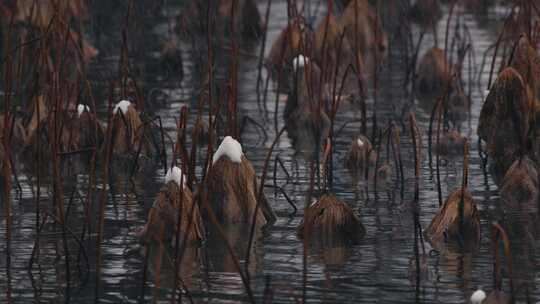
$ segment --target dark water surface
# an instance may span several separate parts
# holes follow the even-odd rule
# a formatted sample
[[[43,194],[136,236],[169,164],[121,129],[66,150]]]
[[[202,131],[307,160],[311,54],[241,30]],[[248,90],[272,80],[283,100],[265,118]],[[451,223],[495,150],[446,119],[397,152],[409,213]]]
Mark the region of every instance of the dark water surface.
[[[412,197],[414,164],[410,137],[405,134],[401,140],[406,176],[404,199],[394,181],[386,186],[379,185],[378,198],[370,185],[366,194],[363,186],[354,186],[342,162],[349,143],[359,129],[359,124],[351,124],[336,138],[334,178],[334,193],[358,211],[367,230],[366,236],[358,245],[321,250],[314,248],[309,250],[306,295],[309,303],[375,303],[465,303],[473,291],[480,287],[491,291],[492,281],[492,258],[489,249],[490,223],[495,220],[518,226],[523,223],[500,211],[497,188],[490,176],[485,174],[478,156],[476,127],[489,72],[487,66],[480,76],[480,89],[474,86],[471,121],[463,126],[462,132],[468,135],[471,143],[470,160],[470,188],[480,210],[482,233],[480,248],[476,252],[461,254],[457,249],[430,255],[428,259],[429,274],[421,280],[421,288],[416,289],[409,266],[414,259],[413,248],[414,233],[410,203]],[[154,289],[153,274],[147,272],[147,285],[143,288],[144,256],[135,236],[135,230],[145,223],[148,211],[163,181],[164,172],[160,166],[134,176],[134,183],[128,181],[129,173],[115,172],[109,186],[99,183],[93,198],[95,212],[90,216],[97,217],[99,190],[107,186],[110,191],[107,199],[100,298],[103,303],[146,302],[155,298],[165,301],[170,297],[171,274],[163,271],[160,289]],[[273,154],[280,157],[291,176],[290,180],[281,169],[277,170],[277,182],[300,209],[292,216],[292,209],[282,194],[266,188],[266,195],[278,216],[277,222],[263,233],[252,251],[249,268],[252,288],[258,301],[262,300],[265,284],[269,282],[275,303],[289,303],[301,300],[303,285],[303,247],[296,235],[296,228],[301,220],[309,182],[308,164],[294,152],[289,137],[282,135]],[[11,273],[14,303],[66,301],[66,280],[61,238],[51,221],[44,226],[39,243],[39,256],[30,271],[29,264],[36,234],[35,180],[21,170],[19,177],[22,188],[21,198],[15,191]],[[187,105],[194,115],[200,86],[196,70],[201,68],[196,57],[206,55],[183,44],[184,81],[162,80],[151,72],[157,56],[156,39],[168,39],[168,27],[166,16],[156,22],[152,19],[141,26],[144,36],[130,36],[144,48],[144,57],[132,59],[139,64],[151,96],[147,101],[161,118],[169,136],[176,138],[176,123],[182,107]],[[199,248],[187,252],[182,270],[184,283],[196,302],[235,303],[248,301],[242,282],[222,244],[214,235]],[[274,86],[270,86],[268,112],[261,111],[257,105],[256,87],[258,46],[244,50],[240,61],[239,82],[239,113],[262,123],[269,137],[264,142],[262,132],[249,123],[242,137],[244,152],[260,176],[268,149],[276,134],[273,126]],[[540,292],[537,288],[538,237],[532,232],[526,237],[516,229],[509,229],[514,255],[514,276],[520,299],[524,299],[527,282],[531,302],[540,301]],[[83,240],[89,260],[90,273],[74,239],[70,236],[71,277],[70,282],[70,303],[93,302],[95,283],[95,232],[90,239]],[[404,105],[405,95],[401,87],[404,72],[397,48],[393,48],[382,76],[378,110],[379,126],[386,126],[389,119],[394,117],[394,105]],[[434,173],[428,166],[426,145],[430,109],[415,108],[423,134],[422,174],[420,200],[422,226],[426,227],[439,209]],[[66,203],[69,207],[70,229],[79,237],[82,233],[83,210],[82,201],[87,195],[88,175],[74,170],[74,174],[64,176]],[[111,30],[100,34],[101,66],[114,65],[118,60],[116,50],[119,44],[120,19],[125,12],[117,9],[110,13],[117,17],[98,19]],[[497,38],[492,22],[482,23],[470,13],[463,12],[462,18],[472,35],[476,57],[475,73],[479,72],[482,54]],[[445,162],[441,168],[443,198],[461,183],[462,159],[458,157]],[[286,0],[273,2],[266,50],[287,23]],[[231,227],[228,231],[243,258],[248,230],[243,227]],[[361,116],[349,103],[343,103],[337,118],[338,125]],[[0,303],[7,287],[4,245],[0,251]],[[40,202],[44,207],[52,204],[52,187],[46,178],[42,185]],[[444,17],[438,28],[439,37],[444,37],[448,8],[444,9]],[[434,41],[428,34],[421,49],[421,55]],[[0,212],[0,235],[5,233],[5,214]],[[490,12],[489,19],[500,19],[498,10]],[[266,0],[258,0],[259,10],[264,13]],[[173,7],[167,14],[172,19],[179,9]],[[536,222],[525,222],[533,231],[538,229]],[[280,102],[279,113],[280,128],[283,123],[281,116],[284,104]],[[96,82],[108,74],[98,70]],[[464,75],[468,82],[468,68],[466,64]],[[325,14],[323,4],[318,15]],[[414,29],[415,41],[420,30]],[[216,51],[218,57],[227,51]],[[319,1],[313,1],[313,10]]]

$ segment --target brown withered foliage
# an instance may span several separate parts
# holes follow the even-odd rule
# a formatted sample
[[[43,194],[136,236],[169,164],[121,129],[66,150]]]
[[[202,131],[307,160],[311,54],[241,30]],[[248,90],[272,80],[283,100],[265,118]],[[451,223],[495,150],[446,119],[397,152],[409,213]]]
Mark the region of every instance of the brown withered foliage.
[[[286,80],[290,78],[294,70],[292,64],[294,58],[301,54],[303,54],[311,58],[311,53],[314,42],[314,32],[309,27],[305,19],[301,16],[297,16],[291,20],[290,24],[284,29],[282,31],[272,45],[269,53],[265,61],[265,66],[270,72],[271,77],[276,82],[280,76],[279,73],[281,67],[281,84],[284,92],[286,92],[290,89]]]
[[[370,141],[366,136],[362,135],[358,135],[353,138],[346,155],[345,162],[346,167],[353,176],[357,178],[361,178],[365,176],[365,171],[370,168],[374,167],[376,161],[377,153],[373,147]],[[382,170],[381,173],[385,173]]]
[[[318,65],[322,68],[324,75],[324,82],[331,85],[336,83],[339,90],[340,82],[345,81],[344,88],[344,93],[352,93],[351,90],[355,89],[358,83],[356,77],[358,75],[363,83],[366,81],[364,60],[362,56],[361,52],[355,52],[349,40],[344,35],[342,40],[343,28],[336,18],[333,14],[329,14],[321,21],[315,31],[314,42],[315,40],[315,51],[314,58]],[[346,78],[344,80],[346,69],[350,65],[356,69],[349,71]]]
[[[43,0],[39,1],[29,0],[18,0],[13,2],[13,5],[8,7],[5,12],[6,17],[4,22],[9,22],[12,15],[15,22],[33,26],[40,30],[46,30],[55,18],[56,22],[52,32],[58,39],[64,39],[66,30],[68,33],[69,42],[67,50],[74,58],[79,58],[79,44],[82,45],[82,57],[86,62],[98,55],[98,50],[75,30],[65,27],[73,20],[77,23],[88,19],[88,9],[84,0],[62,0],[58,1],[50,0]],[[25,36],[29,34],[25,29],[20,31],[21,36]],[[23,41],[28,39],[22,39]]]
[[[291,88],[293,89],[289,92],[286,107],[284,111],[284,117],[286,120],[300,107],[308,106],[317,107],[321,97],[323,102],[324,102],[329,100],[329,93],[322,82],[320,82],[321,71],[318,65],[309,59],[304,59],[307,61],[304,66],[298,66],[296,72],[291,76],[292,80]]]
[[[26,141],[26,130],[24,126],[20,117],[16,117],[13,121],[11,127],[12,127],[12,131],[10,135],[10,145],[11,143],[10,149],[12,152],[21,149],[23,149]],[[4,114],[0,114],[0,130],[4,130],[5,126],[4,125],[5,118]],[[2,134],[0,134],[0,138],[4,137],[2,132]]]
[[[191,131],[192,131],[192,138],[197,140],[197,143],[201,145],[207,145],[210,138],[210,129],[207,122],[203,119],[197,119],[194,124]]]
[[[431,243],[434,248],[441,248],[446,241],[456,241],[461,237],[466,244],[476,243],[480,237],[480,223],[479,214],[474,201],[468,189],[459,188],[451,192],[442,206],[425,231],[426,239]],[[464,235],[461,235],[460,228],[460,224],[459,207],[462,194],[463,192],[463,231]]]
[[[466,120],[470,111],[470,107],[471,101],[470,97],[465,94],[462,88],[458,86],[457,89],[454,89],[448,102],[447,109],[447,113],[449,121],[456,127],[460,126],[460,124]]]
[[[257,203],[257,192],[259,188],[258,180],[253,167],[246,157],[242,155],[241,163],[236,163],[232,161],[226,156],[222,156],[213,164],[208,176],[208,185],[205,191],[207,191],[206,197],[210,199],[210,205],[217,217],[219,219],[225,223],[250,223],[253,217]],[[256,216],[256,226],[261,227],[274,222],[276,218],[264,194],[262,194],[258,212]]]
[[[327,58],[326,58],[328,66],[332,67],[333,65],[330,63],[337,63],[337,50],[340,42],[340,38],[343,31],[341,25],[337,22],[336,18],[333,14],[329,14],[322,20],[321,20],[314,32],[315,52],[315,57],[319,64],[322,65],[324,55],[326,52]],[[348,44],[348,41],[343,42]]]
[[[477,132],[480,138],[486,142],[487,146],[487,152],[494,160],[497,167],[504,173],[520,154],[527,154],[528,138],[529,131],[534,114],[534,105],[530,90],[520,74],[513,68],[510,67],[503,70],[491,88],[481,110]]]
[[[260,37],[263,32],[263,22],[254,0],[219,0],[217,1],[212,1],[210,16],[211,22],[215,22],[214,36],[221,40],[230,37],[231,25],[231,16],[234,14],[233,24],[235,33],[245,39],[251,39]],[[208,1],[202,0],[194,0],[189,2],[179,17],[181,26],[181,31],[193,34],[206,34],[206,25],[208,6]]]
[[[128,154],[135,154],[138,150],[141,144],[141,153],[147,155],[152,154],[154,149],[150,137],[150,126],[144,126],[134,104],[132,104],[128,107],[128,111],[124,114],[120,109],[115,115],[113,121],[113,154],[120,156]]]
[[[49,115],[48,107],[45,105],[44,97],[41,95],[35,98],[29,105],[29,109],[30,117],[29,121],[25,125],[25,136],[24,143],[26,146],[31,145],[37,135],[38,127],[38,122],[42,127],[48,119]]]
[[[388,35],[384,30],[375,9],[367,0],[353,0],[349,2],[340,19],[340,23],[345,32],[352,49],[357,51],[362,57],[364,63],[373,63],[376,55],[379,61],[385,58],[388,50]],[[373,71],[374,66],[369,66],[368,71]]]
[[[421,59],[418,66],[417,71],[418,76],[416,86],[416,92],[419,99],[425,102],[433,102],[445,93],[445,90],[451,90],[453,86],[452,75],[452,68],[445,58],[444,51],[437,47],[433,47],[426,52]]]
[[[88,18],[88,9],[84,0],[59,0],[61,1],[45,0],[38,1],[32,0],[18,0],[14,2],[15,4],[15,20],[19,22],[27,22],[41,28],[46,28],[54,15],[58,13],[62,16],[83,20]]]
[[[533,93],[534,96],[539,97],[540,95],[540,57],[536,48],[530,42],[526,35],[522,34],[519,40],[513,55],[511,66],[522,76],[524,81],[528,84]]]
[[[324,243],[331,243],[335,240],[345,240],[353,242],[357,242],[365,233],[365,229],[359,218],[349,206],[333,195],[325,194],[316,202],[310,205],[306,212],[303,220],[297,229],[297,235],[301,238],[307,237],[321,240]]]
[[[181,81],[184,75],[183,66],[182,53],[178,43],[169,40],[163,43],[161,51],[161,66],[163,70],[168,72],[168,78],[172,77]]]
[[[538,205],[537,201],[538,197],[538,176],[536,164],[527,157],[524,157],[515,161],[505,174],[500,188],[500,192],[503,204],[508,210],[518,211],[525,210],[532,213],[536,210],[538,210]]]
[[[444,134],[440,139],[439,145],[436,146],[436,151],[441,155],[454,155],[459,154],[463,151],[466,138],[458,132],[453,130]]]
[[[153,205],[149,212],[147,223],[140,234],[141,241],[145,243],[166,243],[171,241],[177,235],[178,219],[178,211],[181,214],[179,235],[181,239],[186,238],[187,244],[202,240],[204,236],[204,228],[198,206],[194,202],[192,198],[192,193],[188,187],[181,188],[175,181],[170,181],[161,188]],[[193,218],[189,219],[192,212]]]
[[[293,142],[293,145],[297,151],[304,152],[308,152],[308,158],[313,150],[320,148],[318,147],[329,134],[330,120],[327,114],[324,110],[324,106],[329,99],[329,94],[320,81],[321,72],[318,66],[307,58],[307,62],[303,67],[299,67],[293,76],[292,90],[288,95],[288,97],[284,112],[284,118],[286,122],[286,129]]]
[[[77,113],[70,113],[68,118],[66,119],[64,127],[64,132],[62,132],[61,149],[64,152],[69,152],[92,148],[99,150],[104,139],[105,134],[103,127],[93,113],[86,111],[79,116]]]

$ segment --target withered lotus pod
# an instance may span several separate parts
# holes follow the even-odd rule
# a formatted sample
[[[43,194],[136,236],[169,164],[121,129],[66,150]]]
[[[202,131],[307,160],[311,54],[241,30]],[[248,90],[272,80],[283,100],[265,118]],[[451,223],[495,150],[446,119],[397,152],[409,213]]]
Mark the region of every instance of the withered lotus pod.
[[[461,89],[458,84],[458,88],[453,90],[449,99],[447,108],[448,116],[449,121],[456,127],[459,128],[462,122],[466,120],[470,111],[470,107],[471,101],[468,95],[466,95],[462,89]]]
[[[276,218],[264,194],[258,196],[259,184],[253,167],[249,161],[243,154],[241,144],[228,135],[224,139],[218,149],[214,154],[212,167],[208,171],[208,185],[206,189],[205,197],[209,200],[210,206],[218,219],[225,223],[251,223],[256,209],[258,197],[261,199],[255,219],[255,223],[258,228],[274,222]]]
[[[353,0],[349,2],[340,19],[340,23],[342,27],[346,32],[347,37],[352,49],[363,55],[363,63],[374,62],[376,54],[379,60],[385,59],[388,49],[388,36],[382,26],[380,19],[372,5],[366,0]],[[372,72],[373,68],[368,68],[368,71]]]
[[[463,174],[462,185],[450,193],[425,231],[425,236],[434,248],[440,250],[447,243],[457,243],[466,250],[472,250],[477,247],[480,237],[480,220],[478,210],[471,194],[468,189],[468,144],[465,140],[464,149]]]
[[[353,177],[359,178],[363,178],[365,175],[365,171],[369,169],[374,167],[376,161],[377,153],[374,149],[370,141],[366,136],[362,135],[357,135],[353,140],[350,145],[346,155],[345,162],[346,167]]]
[[[425,231],[426,239],[431,243],[434,248],[438,249],[442,247],[446,241],[451,242],[462,241],[466,244],[474,244],[480,239],[480,223],[479,214],[472,196],[468,190],[459,188],[451,192],[442,206]],[[460,231],[460,224],[459,205],[463,194],[463,232]]]
[[[92,148],[99,150],[104,139],[104,131],[102,125],[92,112],[91,112],[89,107],[85,105],[79,104],[77,108],[77,113],[75,113],[66,119],[63,130],[61,143],[63,152],[69,152]]]
[[[309,58],[303,55],[299,55],[293,60],[294,72],[291,76],[291,90],[288,94],[287,103],[284,112],[284,117],[287,121],[291,115],[295,111],[299,108],[308,107],[318,107],[320,98],[324,101],[329,100],[329,94],[324,85],[320,82],[321,68]]]
[[[466,138],[458,132],[454,130],[452,130],[443,135],[440,139],[439,143],[436,147],[437,152],[442,155],[454,155],[459,154],[463,151]]]
[[[325,194],[314,203],[309,206],[305,213],[304,217],[297,230],[298,237],[302,239],[305,237],[312,239],[317,239],[325,243],[331,243],[338,240],[344,240],[355,244],[365,233],[365,229],[359,218],[348,205],[333,195]]]
[[[147,223],[139,233],[142,243],[166,243],[171,241],[178,234],[182,241],[185,237],[188,244],[202,240],[204,236],[204,230],[199,210],[199,208],[193,200],[191,191],[185,184],[185,178],[178,167],[174,167],[168,170],[165,184],[160,190],[149,213]],[[180,212],[180,225],[178,225],[178,216]],[[177,233],[177,227],[181,228]]]
[[[383,184],[384,185],[390,181],[393,173],[393,167],[391,163],[390,162],[386,162],[377,168],[377,180],[378,182]]]
[[[503,204],[509,211],[516,211],[525,210],[528,212],[533,213],[538,210],[538,176],[537,167],[535,163],[526,156],[522,158],[515,160],[504,176],[500,189],[500,192]]]
[[[292,90],[288,95],[287,103],[284,112],[284,118],[286,122],[286,129],[293,142],[295,149],[302,153],[306,153],[308,158],[313,157],[313,152],[320,148],[320,146],[329,133],[330,121],[328,116],[324,110],[324,105],[328,97],[328,93],[320,83],[320,68],[308,58],[302,55],[300,55],[293,60],[295,71],[293,78]],[[319,103],[320,97],[324,100]]]
[[[336,18],[333,14],[329,14],[321,21],[315,31],[315,48],[314,59],[322,70],[324,74],[324,82],[330,85],[337,84],[336,90],[339,90],[342,81],[344,81],[343,92],[346,94],[350,94],[357,90],[359,94],[363,94],[366,80],[364,59],[360,51],[355,52],[349,40],[345,35],[342,40],[343,28]],[[358,78],[359,76],[362,83],[362,87],[358,88]],[[350,70],[345,74],[349,65],[353,66],[355,70]]]
[[[437,47],[433,47],[424,54],[419,63],[417,70],[417,81],[415,87],[418,98],[425,103],[433,103],[448,90],[449,93],[452,88],[452,68],[445,58],[444,51]]]
[[[290,91],[290,87],[287,81],[294,72],[293,64],[293,59],[302,54],[311,55],[308,53],[313,47],[314,41],[314,33],[312,29],[310,29],[304,18],[300,16],[297,16],[292,19],[290,23],[279,35],[272,45],[268,56],[265,61],[265,65],[274,81],[279,81],[281,85],[281,92],[286,92]]]
[[[327,59],[332,61],[326,63],[329,67],[333,67],[332,63],[336,62],[337,51],[339,47],[341,34],[342,34],[343,30],[341,26],[337,21],[335,16],[333,14],[329,14],[322,20],[321,20],[314,33],[315,48],[315,52],[314,57],[319,63],[320,66],[323,61],[324,54],[328,52]],[[344,44],[348,45],[348,40],[344,40]],[[346,49],[342,49],[343,52],[347,51]]]
[[[129,154],[135,154],[140,148],[142,154],[152,154],[153,148],[151,141],[148,137],[150,132],[150,126],[148,125],[145,127],[134,104],[131,104],[128,100],[123,100],[116,105],[113,111],[114,118],[112,123],[113,125],[113,151],[114,155],[122,156]]]
[[[511,67],[515,68],[529,86],[533,93],[533,96],[540,97],[540,56],[538,55],[538,51],[530,42],[526,35],[522,34],[514,51],[512,59]]]
[[[497,169],[504,173],[518,156],[527,154],[529,130],[531,126],[531,121],[534,115],[534,101],[528,88],[522,77],[514,68],[508,67],[502,71],[495,82],[492,86],[481,110],[477,132],[479,136],[487,145],[487,153],[493,158]]]

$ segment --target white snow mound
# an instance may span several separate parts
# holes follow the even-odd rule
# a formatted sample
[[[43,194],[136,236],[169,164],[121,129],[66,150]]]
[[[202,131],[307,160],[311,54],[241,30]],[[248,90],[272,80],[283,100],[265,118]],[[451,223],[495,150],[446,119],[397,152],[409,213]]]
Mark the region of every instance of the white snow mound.
[[[309,58],[303,55],[299,55],[293,59],[293,67],[295,71],[299,68],[301,68],[305,66],[308,63],[309,59]]]
[[[241,158],[243,154],[242,148],[241,144],[230,136],[226,136],[223,140],[215,153],[214,153],[212,161],[214,165],[222,156],[226,156],[233,162],[237,163],[241,163]]]
[[[472,294],[470,299],[472,304],[481,304],[486,298],[486,294],[483,290],[479,289]]]
[[[77,107],[77,111],[79,118],[86,110],[86,112],[90,112],[90,108],[86,105],[80,104],[79,103]]]
[[[121,110],[123,114],[126,114],[130,105],[131,105],[131,102],[127,100],[123,100],[119,102],[115,105],[115,106],[113,110],[113,114],[117,114],[118,110]]]
[[[182,172],[180,168],[176,166],[175,166],[167,170],[167,172],[165,178],[165,182],[166,184],[172,181],[176,182],[177,185],[180,186],[182,181],[182,176],[183,176]],[[184,185],[185,185],[186,179],[184,175],[183,180]]]

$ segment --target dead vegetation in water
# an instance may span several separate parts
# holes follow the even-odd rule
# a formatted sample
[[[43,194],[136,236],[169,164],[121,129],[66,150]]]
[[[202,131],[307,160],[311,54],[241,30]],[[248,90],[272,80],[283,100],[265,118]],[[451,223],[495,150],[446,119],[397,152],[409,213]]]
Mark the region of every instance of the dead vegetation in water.
[[[151,156],[155,151],[150,135],[151,129],[151,125],[146,124],[141,120],[140,115],[134,104],[130,104],[125,113],[120,109],[114,114],[113,125],[113,154],[117,156],[136,155],[140,151],[144,155]]]
[[[348,93],[351,92],[357,83],[355,75],[352,71],[345,75],[348,66],[352,65],[360,77],[362,82],[366,81],[364,73],[366,72],[362,54],[354,50],[350,41],[344,35],[344,29],[334,14],[329,13],[319,24],[315,30],[314,42],[315,46],[314,59],[323,70],[325,83],[331,84],[345,82],[344,87],[344,91]]]
[[[189,240],[199,240],[202,236],[202,222],[196,213],[196,223],[188,229],[185,217],[191,208],[189,204],[195,206],[194,198],[208,197],[213,208],[220,219],[234,225],[228,225],[237,229],[233,232],[227,231],[224,239],[236,239],[239,235],[244,237],[246,231],[235,223],[247,223],[254,217],[257,227],[262,226],[272,221],[275,217],[267,200],[262,191],[267,185],[262,182],[258,183],[254,169],[244,156],[239,164],[231,162],[225,158],[219,159],[208,171],[205,166],[199,180],[199,164],[205,161],[200,155],[197,147],[192,148],[192,153],[175,153],[182,149],[188,150],[185,143],[189,142],[188,138],[191,134],[192,143],[205,144],[210,152],[217,136],[216,132],[225,124],[234,132],[235,122],[229,118],[236,109],[235,92],[229,94],[235,97],[228,99],[227,119],[213,112],[213,107],[217,108],[216,112],[220,111],[221,95],[213,89],[221,86],[213,77],[213,66],[209,64],[208,82],[202,85],[209,88],[206,92],[212,97],[196,105],[200,113],[206,111],[206,104],[210,105],[208,125],[200,118],[202,114],[198,115],[197,120],[190,135],[185,134],[178,141],[173,154],[182,158],[183,165],[190,168],[190,188],[200,187],[192,199],[188,188],[184,188],[184,195],[179,194],[180,188],[175,183],[165,185],[159,192],[155,205],[150,212],[147,227],[148,238],[160,242],[169,241],[174,234],[188,235]],[[295,132],[298,139],[312,139],[312,145],[319,149],[322,142],[329,137],[330,147],[333,143],[330,135],[333,130],[336,109],[327,116],[329,96],[324,87],[326,83],[317,83],[321,78],[330,80],[329,76],[319,77],[323,73],[333,74],[332,69],[338,62],[339,57],[344,56],[341,60],[354,65],[355,60],[345,59],[353,43],[360,44],[368,52],[356,54],[357,69],[363,70],[361,56],[369,56],[370,52],[385,52],[388,48],[384,31],[378,25],[377,10],[366,1],[352,1],[348,6],[354,5],[352,26],[357,31],[343,41],[339,41],[343,25],[331,15],[319,25],[314,36],[306,39],[302,38],[309,31],[309,27],[300,30],[298,37],[293,37],[292,45],[296,44],[299,53],[292,56],[286,53],[288,47],[285,39],[277,43],[277,55],[278,64],[274,66],[276,74],[280,74],[281,64],[286,63],[288,69],[294,70],[291,64],[297,54],[306,54],[314,49],[316,53],[312,64],[319,63],[323,70],[317,72],[315,65],[308,64],[306,69],[297,75],[302,83],[295,83],[296,91],[289,96],[285,117],[291,134]],[[150,151],[150,138],[146,136],[150,126],[135,112],[130,109],[126,114],[120,113],[112,117],[108,125],[109,132],[102,130],[94,114],[86,111],[76,119],[71,117],[69,111],[56,115],[45,112],[51,105],[47,104],[41,107],[40,120],[35,113],[26,121],[29,133],[21,123],[14,130],[23,130],[21,138],[26,139],[26,134],[30,133],[35,147],[51,138],[42,137],[37,130],[41,127],[51,129],[48,120],[56,124],[60,123],[69,130],[62,134],[59,146],[66,145],[61,151],[74,151],[88,147],[99,147],[100,143],[112,141],[113,149],[102,149],[106,157],[108,150],[113,150],[118,154],[135,154],[139,150]],[[306,218],[299,228],[298,233],[300,237],[307,235],[311,238],[328,239],[343,238],[353,242],[366,233],[365,229],[355,211],[332,195],[325,195],[317,202],[306,209]],[[477,235],[473,232],[479,225],[472,198],[466,187],[452,192],[442,208],[441,215],[433,221],[433,229],[439,240],[447,235],[455,237],[456,213],[459,217],[459,204],[463,204],[464,217],[468,219],[467,224],[471,226],[472,236]],[[368,150],[358,146],[358,138],[353,139],[348,164],[351,170],[360,171],[377,162],[375,149],[367,138],[361,141],[369,144]],[[350,248],[343,247],[330,247],[324,254],[322,258],[326,264],[342,265],[348,256]],[[223,270],[229,272],[238,271],[241,277],[243,273],[238,267],[237,257],[232,254],[223,259]],[[231,7],[235,1],[220,1],[215,13],[227,17],[234,11],[234,15],[241,15]],[[389,163],[390,157],[386,157],[386,162],[382,166],[374,165],[378,177],[384,179],[391,175],[393,166]],[[329,23],[329,30],[327,43],[332,52],[328,52],[328,58],[321,54],[323,46],[321,31]],[[172,65],[178,67],[182,63],[174,61],[178,50],[166,43],[165,55]],[[175,231],[177,219],[173,216],[180,211],[181,216],[181,232]],[[459,104],[458,110],[470,106],[463,99],[449,104]],[[233,242],[233,247],[238,245],[240,253],[245,251],[245,241],[241,240],[237,243]],[[421,263],[417,270],[424,272],[427,258],[423,254]],[[246,266],[245,275],[251,273],[258,261]],[[107,190],[103,187],[102,211],[106,205]],[[261,254],[246,254],[246,260],[261,258]],[[105,161],[103,183],[107,183],[107,171],[108,161]],[[228,24],[218,29],[226,31],[229,23],[219,20],[216,24]],[[200,18],[194,18],[199,24],[204,24],[203,10]],[[459,142],[456,149],[462,149],[461,138],[448,140]],[[237,0],[239,7],[253,2]],[[335,47],[339,43],[343,43],[341,55]],[[415,142],[417,155],[422,151],[419,143]],[[4,159],[3,145],[0,145],[0,160]],[[381,141],[374,140],[374,144],[380,149]],[[419,154],[415,159],[417,168],[419,168]],[[314,39],[315,49],[310,43],[309,39]],[[261,208],[257,213],[255,206],[259,203]],[[224,245],[220,243],[217,247],[224,251]],[[190,260],[189,254],[185,254],[184,260]],[[244,284],[249,294],[250,284]],[[328,165],[329,170],[331,175],[334,167]],[[451,150],[453,145],[451,142],[446,149]],[[100,233],[104,231],[103,223],[101,223]],[[101,234],[98,234],[98,243],[102,240]],[[256,232],[255,240],[262,236]],[[236,88],[231,87],[226,88],[233,92]],[[398,150],[400,144],[398,140],[395,144]],[[101,216],[102,222],[105,214],[103,210]],[[236,23],[235,27],[239,30],[241,26]],[[374,135],[379,130],[374,126]],[[290,53],[294,54],[295,50],[291,47]],[[369,62],[377,61],[369,57]],[[456,196],[459,202],[456,208]],[[360,28],[360,25],[371,29]],[[333,95],[334,101],[339,99]],[[92,181],[88,187],[92,189]],[[263,175],[267,174],[264,168]],[[273,155],[270,150],[269,157]],[[341,72],[344,67],[339,67]],[[217,260],[222,260],[221,255]],[[281,165],[285,172],[285,166]],[[143,285],[147,282],[143,279]],[[350,41],[351,36],[354,40]]]
[[[522,34],[516,46],[510,66],[514,68],[522,77],[525,83],[527,83],[533,94],[536,98],[540,97],[540,57],[536,48],[531,43],[526,35]]]
[[[488,295],[485,301],[488,304],[499,304],[514,303],[515,298],[514,293],[515,292],[514,288],[512,258],[511,250],[509,240],[505,230],[503,229],[501,225],[496,222],[492,224],[491,235],[491,251],[494,259],[493,266],[493,290]],[[502,286],[503,282],[502,277],[503,276],[501,264],[502,264],[501,258],[499,255],[499,246],[498,241],[502,240],[504,257],[506,262],[506,267],[505,271],[507,272],[509,279],[510,291],[510,295],[507,295],[503,290]]]
[[[293,145],[297,151],[308,154],[308,158],[312,156],[314,151],[320,148],[324,139],[328,137],[330,125],[330,120],[324,108],[329,99],[329,94],[322,83],[320,83],[321,75],[320,68],[308,58],[302,57],[307,61],[303,67],[298,66],[292,80],[292,90],[288,95],[287,101],[283,115],[286,123],[286,129],[293,142]]]
[[[297,229],[297,235],[301,238],[306,237],[319,240],[327,244],[341,240],[347,241],[355,243],[365,234],[365,229],[359,218],[351,208],[345,203],[333,195],[325,194],[312,204],[306,209],[304,218]]]
[[[98,55],[98,51],[84,36],[79,26],[89,18],[88,9],[86,3],[81,0],[62,0],[58,1],[50,0],[37,1],[29,0],[18,0],[8,3],[0,7],[0,16],[3,16],[0,27],[7,29],[12,17],[15,24],[20,24],[26,26],[14,29],[17,36],[23,41],[30,41],[42,31],[49,30],[54,39],[59,41],[66,40],[65,51],[65,55],[80,70],[82,62],[87,63]],[[26,62],[31,61],[37,57],[38,48],[30,44],[22,54]],[[56,56],[54,49],[49,49],[47,67],[51,72],[53,69],[53,62]],[[79,25],[71,27],[67,26],[72,22]],[[4,33],[7,34],[5,29]]]
[[[284,29],[273,43],[271,47],[268,55],[265,61],[265,65],[274,81],[280,83],[281,87],[280,92],[287,92],[291,90],[287,81],[294,74],[293,59],[302,54],[312,59],[311,51],[314,44],[314,32],[309,27],[305,19],[300,16],[296,16],[291,20],[289,25]]]
[[[381,62],[387,55],[389,44],[388,34],[383,29],[382,24],[375,8],[366,0],[353,0],[349,2],[340,19],[340,24],[345,31],[348,40],[353,50],[356,50],[357,54],[361,54],[364,64],[372,63],[365,69],[371,74],[377,66],[373,64],[376,61]]]
[[[376,161],[377,154],[372,145],[370,141],[366,136],[362,135],[356,135],[353,139],[349,146],[346,156],[345,161],[345,165],[348,170],[354,177],[359,178],[364,178],[367,170],[373,169]]]
[[[179,17],[180,28],[180,32],[186,36],[208,34],[206,21],[208,12],[210,14],[210,18],[215,24],[210,25],[214,34],[220,42],[232,36],[232,25],[236,36],[246,39],[256,39],[261,37],[263,32],[263,21],[254,0],[224,0],[209,2],[202,0],[194,0],[188,2]],[[210,8],[207,3],[211,3]]]
[[[461,154],[464,148],[465,141],[468,140],[458,132],[453,130],[446,133],[441,137],[438,145],[436,145],[436,152],[442,155],[446,155],[448,156]]]
[[[434,46],[425,53],[419,63],[417,73],[418,77],[416,87],[416,92],[418,97],[425,102],[433,102],[447,91],[448,93],[453,87],[453,80],[452,78],[453,68],[449,62],[445,58],[444,51]]]
[[[444,247],[447,243],[455,243],[459,244],[461,248],[469,251],[474,249],[478,246],[480,238],[480,219],[476,204],[468,188],[468,172],[469,168],[468,153],[468,143],[465,141],[463,152],[463,170],[462,183],[461,187],[452,191],[441,206],[424,233],[426,238],[432,245],[435,249],[439,250]]]
[[[477,131],[480,138],[487,143],[487,153],[494,159],[497,170],[504,174],[514,161],[520,155],[525,155],[531,151],[527,151],[531,124],[534,117],[534,105],[530,90],[520,74],[514,69],[510,67],[502,71],[490,90],[481,110]]]
[[[257,190],[259,186],[255,172],[250,162],[243,155],[239,164],[232,161],[227,156],[223,156],[213,164],[209,172],[207,188],[205,190],[211,206],[214,212],[219,219],[226,223],[250,223],[256,210],[257,202]],[[275,221],[275,216],[271,207],[263,193],[261,197],[260,207],[256,216],[256,226],[261,227],[267,224]]]
[[[525,211],[528,213],[534,213],[538,208],[538,178],[537,165],[527,157],[515,160],[504,176],[501,185],[500,190],[503,206],[509,211]]]
[[[460,237],[464,244],[477,243],[480,238],[480,222],[478,210],[470,192],[466,189],[456,189],[449,194],[448,197],[425,231],[426,239],[430,241],[434,248],[441,248],[447,242],[459,242]],[[463,194],[463,231],[460,227],[460,202]]]
[[[181,190],[179,185],[174,181],[170,181],[161,188],[148,215],[147,222],[141,235],[141,241],[144,243],[152,242],[165,244],[171,242],[176,235],[180,236],[182,240],[185,238],[188,245],[204,239],[204,229],[199,209],[193,200],[191,191],[185,186]],[[179,212],[181,216],[180,221],[180,225],[178,225],[178,216]],[[176,231],[177,227],[180,227],[180,232]],[[189,219],[192,213],[193,218]]]
[[[79,115],[76,113],[71,113],[71,117],[66,124],[66,131],[63,135],[63,139],[62,141],[65,145],[63,151],[68,152],[78,151],[91,148],[99,150],[102,146],[105,136],[105,132],[103,127],[97,117],[91,112],[85,111]]]

